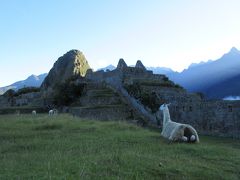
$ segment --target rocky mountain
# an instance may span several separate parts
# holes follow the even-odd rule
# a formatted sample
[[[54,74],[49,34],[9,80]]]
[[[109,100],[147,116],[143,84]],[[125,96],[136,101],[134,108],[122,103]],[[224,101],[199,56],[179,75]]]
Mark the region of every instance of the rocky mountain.
[[[8,90],[11,89],[16,90],[20,89],[24,87],[40,87],[43,81],[47,75],[47,73],[43,73],[45,74],[41,74],[37,76],[38,75],[32,75],[27,78],[27,79],[20,81],[18,81],[8,86],[2,87],[0,87],[0,95],[4,93]]]
[[[77,50],[71,50],[59,58],[58,59],[54,64],[52,68],[49,72],[47,76],[43,82],[41,86],[41,88],[45,89],[49,87],[53,87],[57,84],[61,83],[73,76],[75,75],[78,76],[85,76],[86,73],[89,68],[90,70],[90,67],[84,55],[81,51]]]
[[[196,64],[189,66],[189,68],[185,70],[180,73],[176,73],[169,75],[170,79],[179,84],[191,92],[203,92],[207,97],[212,98],[224,98],[225,96],[229,96],[234,94],[234,92],[239,92],[240,95],[240,89],[238,89],[237,80],[240,73],[239,68],[240,70],[240,51],[233,47],[229,52],[223,55],[220,59],[213,61],[209,61],[205,63]],[[233,86],[231,91],[226,89],[231,87],[229,86]],[[236,90],[233,91],[234,87]]]

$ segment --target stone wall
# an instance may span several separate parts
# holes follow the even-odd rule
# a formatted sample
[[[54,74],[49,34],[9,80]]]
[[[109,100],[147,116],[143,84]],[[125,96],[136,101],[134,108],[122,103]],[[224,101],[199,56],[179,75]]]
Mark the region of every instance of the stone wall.
[[[11,114],[14,110],[14,108],[17,109],[19,109],[19,107],[28,107],[26,111],[25,109],[24,112],[28,112],[29,107],[33,107],[34,108],[38,107],[39,108],[43,108],[43,99],[40,92],[33,92],[29,93],[23,94],[16,96],[10,97],[0,96],[0,109],[2,109],[2,112],[7,113],[5,112],[10,112]]]
[[[26,105],[31,106],[43,106],[43,101],[41,97],[41,93],[39,92],[31,92],[33,93],[28,93],[20,95],[16,97],[15,98],[15,106],[22,106]]]
[[[72,115],[81,117],[82,118],[92,119],[103,120],[126,120],[131,118],[131,114],[127,108],[125,106],[121,105],[108,105],[104,106],[99,106],[81,107],[74,107],[70,108],[70,111],[69,111]]]
[[[240,138],[240,101],[223,101],[220,100],[216,101],[201,101],[193,102],[195,101],[189,102],[178,102],[172,103],[169,107],[170,112],[172,120],[178,122],[191,124],[196,130],[202,134],[211,135],[221,136],[226,137]],[[161,114],[160,122],[162,122],[162,116]]]
[[[0,98],[0,108],[10,107],[13,102],[10,98],[7,98],[1,95]]]

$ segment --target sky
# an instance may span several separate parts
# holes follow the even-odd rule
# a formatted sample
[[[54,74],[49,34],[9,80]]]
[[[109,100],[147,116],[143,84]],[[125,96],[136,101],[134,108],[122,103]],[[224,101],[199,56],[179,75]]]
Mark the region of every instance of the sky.
[[[240,49],[240,0],[234,0],[149,0],[50,0],[0,0],[0,87],[11,84],[16,81],[24,79],[33,74],[37,75],[49,71],[57,59],[71,49],[77,49],[83,52],[90,65],[94,70],[111,64],[116,66],[120,58],[124,58],[125,62],[129,65],[134,65],[138,59],[146,66],[163,67],[168,67],[179,72],[186,68],[192,63],[196,63],[201,61],[216,60],[229,51],[233,46]]]

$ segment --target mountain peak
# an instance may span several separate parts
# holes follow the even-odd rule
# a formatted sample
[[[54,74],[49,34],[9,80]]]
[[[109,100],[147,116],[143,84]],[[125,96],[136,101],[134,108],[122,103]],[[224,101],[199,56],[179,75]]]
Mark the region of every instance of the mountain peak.
[[[38,76],[33,74],[28,77],[36,77]]]
[[[26,79],[26,80],[31,81],[38,81],[39,79],[39,77],[33,74]]]
[[[81,51],[76,49],[71,49],[73,50],[69,50],[66,54],[81,54],[82,52]]]
[[[41,87],[46,88],[51,87],[49,86],[53,87],[57,84],[63,83],[66,80],[73,76],[85,76],[86,73],[89,68],[90,70],[90,67],[84,55],[81,51],[77,50],[70,50],[62,56],[58,58],[49,72],[49,73],[43,82]]]
[[[121,69],[121,70],[127,67],[127,65],[123,58],[120,58],[117,66],[117,69]]]
[[[138,68],[145,70],[147,69],[145,67],[139,59],[136,63],[135,67]]]
[[[230,53],[240,53],[240,52],[236,47],[232,47],[230,51]]]

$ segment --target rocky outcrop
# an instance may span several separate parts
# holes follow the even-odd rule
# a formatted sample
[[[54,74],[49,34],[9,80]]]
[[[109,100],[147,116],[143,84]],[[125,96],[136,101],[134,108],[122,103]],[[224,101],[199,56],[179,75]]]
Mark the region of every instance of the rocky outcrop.
[[[135,66],[137,68],[144,70],[146,70],[145,66],[144,66],[140,60],[138,60]]]
[[[118,70],[122,70],[128,67],[124,60],[125,59],[120,58],[122,59],[119,59],[119,61],[117,67]]]
[[[53,68],[50,71],[48,75],[43,82],[41,86],[42,89],[48,89],[49,87],[53,88],[56,85],[62,83],[66,80],[73,76],[85,76],[86,73],[89,68],[90,70],[90,67],[83,53],[78,50],[71,50],[59,58],[58,59],[54,64]]]

